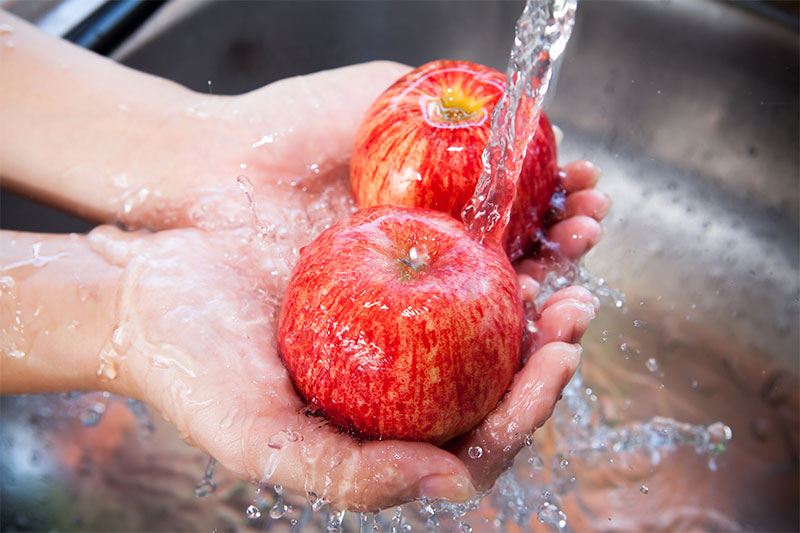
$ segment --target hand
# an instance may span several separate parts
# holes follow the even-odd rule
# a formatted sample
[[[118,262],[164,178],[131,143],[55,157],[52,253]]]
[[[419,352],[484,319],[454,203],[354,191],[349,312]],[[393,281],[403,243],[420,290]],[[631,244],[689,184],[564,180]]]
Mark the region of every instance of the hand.
[[[562,390],[579,364],[579,341],[598,305],[587,290],[575,286],[556,293],[541,309],[532,343],[536,349],[497,409],[472,433],[440,448],[428,444],[396,441],[359,442],[316,417],[308,417],[275,350],[281,298],[299,249],[324,228],[345,216],[353,208],[347,177],[347,144],[340,137],[322,136],[309,143],[303,142],[312,130],[331,131],[335,125],[310,119],[306,126],[284,135],[242,123],[242,153],[228,160],[245,162],[253,191],[240,189],[233,174],[207,171],[200,190],[187,190],[185,203],[142,202],[134,212],[140,221],[162,225],[168,220],[177,227],[194,224],[205,230],[175,229],[132,240],[130,235],[107,227],[93,232],[92,241],[119,254],[123,246],[136,261],[138,271],[126,284],[136,288],[121,308],[134,310],[123,328],[137,334],[128,344],[137,350],[127,358],[142,398],[175,423],[182,435],[242,478],[313,492],[343,508],[377,509],[424,497],[462,500],[491,487],[497,476],[506,469],[528,435],[549,417]],[[592,188],[597,174],[588,162],[570,165],[564,170],[568,217],[549,229],[548,236],[570,259],[584,254],[603,232],[598,221],[608,210],[606,197]],[[237,116],[252,117],[251,105],[268,117],[278,89],[297,95],[300,84],[309,99],[324,100],[313,91],[330,91],[332,87],[358,81],[382,79],[375,89],[397,76],[400,67],[390,64],[368,64],[285,81],[227,103]],[[535,297],[536,284],[527,274],[521,274],[526,299]],[[341,119],[333,117],[342,136],[352,139],[358,121],[350,121],[350,131],[341,131]],[[280,157],[253,143],[267,136]],[[485,453],[473,460],[468,450],[478,445]],[[163,345],[171,347],[167,359],[157,355]]]
[[[48,264],[16,286],[21,308],[32,308],[22,336],[36,339],[24,359],[3,358],[3,393],[21,390],[13,375],[27,374],[32,380],[43,372],[62,372],[63,365],[47,365],[49,355],[74,345],[74,368],[89,369],[80,376],[56,376],[46,381],[47,391],[62,386],[100,388],[144,400],[174,423],[182,436],[242,478],[313,492],[344,509],[377,509],[421,497],[462,500],[489,486],[516,450],[503,438],[519,439],[500,430],[513,418],[520,436],[545,420],[578,361],[576,343],[593,311],[584,292],[572,288],[543,308],[533,343],[537,348],[497,409],[471,434],[442,448],[423,443],[392,441],[359,442],[306,412],[277,355],[275,335],[280,301],[300,247],[353,209],[346,176],[347,160],[359,119],[379,92],[406,70],[397,64],[373,63],[283,81],[239,97],[212,97],[194,94],[149,78],[129,80],[131,98],[145,94],[147,102],[127,103],[114,136],[72,140],[81,146],[53,145],[53,157],[34,169],[43,177],[29,193],[47,187],[49,202],[93,218],[161,231],[126,232],[104,225],[85,237],[70,238],[68,257],[48,248],[54,237],[7,237],[19,242],[36,238],[48,255]],[[92,343],[62,342],[81,328],[65,326],[41,336],[43,317],[64,321],[97,300],[103,322],[82,330]],[[26,301],[35,286],[44,301],[56,285],[64,296],[72,273],[101,280],[88,299],[46,301],[42,314]],[[559,243],[559,228],[573,223],[586,252],[601,231],[586,219],[564,220],[550,229],[550,238]],[[93,107],[118,107],[120,87],[86,99]],[[464,445],[482,445],[493,461],[475,462],[464,455]],[[10,149],[8,172],[37,165]],[[139,109],[169,109],[170,120],[148,121]],[[590,201],[566,200],[573,214],[591,215]],[[73,173],[61,190],[45,176],[63,176],[65,167]],[[93,167],[90,148],[104,155],[103,166]],[[65,95],[64,109],[79,109],[82,102]],[[17,30],[17,53],[25,49],[23,30]],[[111,67],[92,65],[84,79]],[[42,281],[44,273],[58,275],[59,284]],[[81,153],[86,166],[75,166],[74,153]],[[32,120],[20,140],[39,127]],[[247,181],[252,183],[254,204],[249,203]],[[26,180],[19,179],[10,185],[24,190]],[[5,251],[32,249],[26,246],[8,246]],[[80,273],[83,258],[93,268]],[[72,72],[83,70],[76,55]],[[527,277],[527,295],[536,291]],[[126,72],[106,79],[126,79]],[[56,134],[60,123],[47,125]]]
[[[583,287],[574,286],[558,290],[537,309],[532,304],[539,294],[539,286],[556,261],[577,260],[589,251],[603,236],[601,221],[610,210],[611,201],[608,196],[594,188],[598,178],[598,169],[588,161],[577,161],[562,168],[562,184],[566,192],[564,212],[565,218],[546,229],[547,252],[535,258],[523,259],[515,265],[518,272],[522,299],[534,311],[533,330],[526,339],[524,349],[527,360],[515,377],[507,394],[482,423],[466,435],[444,446],[459,457],[469,470],[473,485],[479,493],[490,489],[497,477],[510,467],[519,450],[532,442],[532,435],[551,415],[563,389],[572,377],[579,363],[581,351],[580,340],[599,308],[599,300]]]

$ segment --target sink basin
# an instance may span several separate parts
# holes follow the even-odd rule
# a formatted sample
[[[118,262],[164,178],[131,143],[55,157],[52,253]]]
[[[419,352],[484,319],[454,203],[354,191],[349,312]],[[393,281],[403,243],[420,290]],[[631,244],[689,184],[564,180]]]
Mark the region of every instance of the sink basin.
[[[564,133],[559,160],[590,159],[604,169],[600,187],[615,199],[604,239],[587,257],[579,280],[595,288],[604,305],[585,338],[582,372],[551,422],[536,434],[537,445],[519,455],[513,470],[478,508],[459,518],[443,512],[440,527],[467,522],[474,531],[551,528],[553,510],[561,509],[574,530],[797,530],[800,329],[800,203],[798,63],[798,29],[731,4],[687,1],[655,2],[582,2],[576,27],[545,110]],[[2,530],[79,529],[124,530],[268,529],[281,531],[321,523],[300,500],[283,517],[248,520],[244,510],[251,504],[268,509],[278,497],[271,489],[256,490],[215,471],[216,492],[200,498],[193,488],[203,477],[208,457],[184,445],[169,426],[151,419],[141,406],[99,394],[2,399]],[[468,59],[504,70],[521,4],[514,2],[172,2],[168,3],[112,55],[123,64],[180,82],[198,91],[235,95],[283,78],[375,59],[388,59],[416,65],[438,58]],[[2,228],[36,231],[86,231],[90,225],[2,192]],[[711,427],[731,432],[732,438],[711,450],[675,437]],[[635,428],[652,438],[669,431],[670,440],[614,448],[609,432]],[[423,524],[414,505],[402,512],[410,524]],[[344,526],[359,529],[358,518],[349,516]]]

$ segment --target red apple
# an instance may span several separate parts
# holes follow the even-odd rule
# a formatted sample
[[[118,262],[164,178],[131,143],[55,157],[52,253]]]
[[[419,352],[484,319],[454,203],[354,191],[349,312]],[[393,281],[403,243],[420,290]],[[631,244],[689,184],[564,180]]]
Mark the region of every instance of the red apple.
[[[491,68],[464,61],[435,61],[419,67],[396,82],[377,99],[369,110],[359,130],[351,160],[351,184],[359,207],[387,204],[424,207],[446,212],[460,220],[460,212],[473,194],[482,169],[482,155],[490,133],[492,112],[505,88],[505,75]],[[505,248],[513,260],[529,252],[538,238],[542,223],[550,208],[550,201],[559,184],[555,138],[548,118],[542,112],[536,133],[528,147],[519,180],[516,198],[505,237]]]
[[[439,444],[468,431],[486,416],[506,391],[520,364],[523,317],[516,276],[504,251],[487,247],[470,238],[463,224],[446,214],[426,209],[382,205],[363,210],[326,230],[302,251],[286,293],[279,324],[279,350],[299,394],[335,424],[361,437],[428,441]]]

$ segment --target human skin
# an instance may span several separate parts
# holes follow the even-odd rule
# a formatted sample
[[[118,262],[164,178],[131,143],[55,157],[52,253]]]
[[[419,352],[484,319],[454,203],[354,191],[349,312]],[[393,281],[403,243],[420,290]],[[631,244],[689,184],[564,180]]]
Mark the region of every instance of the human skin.
[[[53,235],[0,231],[0,393],[10,394],[81,390],[104,390],[143,401],[170,420],[184,439],[207,452],[238,477],[317,493],[343,509],[377,509],[422,497],[463,500],[489,488],[523,444],[524,434],[544,423],[579,362],[580,340],[598,304],[586,290],[574,287],[557,293],[539,311],[534,351],[497,408],[471,433],[444,446],[398,441],[361,442],[306,413],[278,356],[276,335],[281,299],[299,250],[326,226],[352,212],[347,166],[355,131],[370,102],[409,68],[390,62],[369,63],[285,80],[237,97],[197,94],[171,82],[130,70],[42,33],[1,11],[0,23],[12,28],[2,36],[14,46],[0,46],[0,153],[2,186],[101,224],[123,223],[127,230],[105,224],[86,235]],[[567,218],[547,230],[566,257],[579,258],[601,237],[601,220],[611,203],[593,187],[598,172],[586,162],[566,167]],[[531,299],[537,291],[536,277],[548,266],[529,259],[520,278],[524,298]],[[467,450],[475,444],[486,450],[480,460],[468,459]]]

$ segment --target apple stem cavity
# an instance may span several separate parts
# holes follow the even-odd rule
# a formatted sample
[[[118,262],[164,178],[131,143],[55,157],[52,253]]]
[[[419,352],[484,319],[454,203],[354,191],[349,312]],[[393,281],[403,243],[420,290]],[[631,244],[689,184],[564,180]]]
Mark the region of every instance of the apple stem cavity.
[[[485,113],[484,108],[489,98],[476,99],[460,87],[447,86],[443,88],[439,98],[437,112],[440,119],[447,122],[476,122],[483,119]]]
[[[415,272],[421,272],[429,263],[430,257],[427,252],[427,248],[423,246],[418,247],[416,246],[411,246],[406,256],[400,259],[402,263]]]

